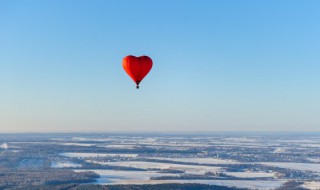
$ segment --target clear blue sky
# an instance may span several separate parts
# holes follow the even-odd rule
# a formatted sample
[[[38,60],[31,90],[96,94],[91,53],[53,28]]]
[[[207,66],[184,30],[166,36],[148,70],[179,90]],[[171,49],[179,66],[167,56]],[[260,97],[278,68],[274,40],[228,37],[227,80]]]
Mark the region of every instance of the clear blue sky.
[[[116,0],[110,1],[98,0],[48,0],[31,1],[0,0],[0,131],[14,131],[18,132],[31,131],[39,132],[46,131],[178,131],[300,131],[320,131],[320,1],[287,0],[249,1],[225,0],[221,1],[207,0],[163,0],[159,1],[139,0]],[[122,69],[121,63],[123,56],[130,55],[149,55],[154,60],[154,68],[141,84],[141,88],[136,90],[135,85]]]

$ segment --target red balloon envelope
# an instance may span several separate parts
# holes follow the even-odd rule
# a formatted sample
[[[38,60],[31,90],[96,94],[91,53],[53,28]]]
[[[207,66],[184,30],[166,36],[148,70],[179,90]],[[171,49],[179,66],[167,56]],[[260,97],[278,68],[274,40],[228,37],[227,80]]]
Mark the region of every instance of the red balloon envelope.
[[[127,74],[129,75],[136,84],[138,90],[140,82],[143,80],[143,79],[149,72],[151,69],[153,64],[151,58],[150,58],[147,56],[143,56],[137,57],[130,55],[128,56],[126,56],[123,60],[122,65]]]

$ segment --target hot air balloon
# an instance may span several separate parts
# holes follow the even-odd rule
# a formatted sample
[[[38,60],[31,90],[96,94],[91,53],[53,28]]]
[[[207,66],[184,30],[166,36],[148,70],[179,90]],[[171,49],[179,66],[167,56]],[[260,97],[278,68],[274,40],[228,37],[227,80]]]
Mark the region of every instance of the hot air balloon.
[[[139,85],[140,83],[147,74],[148,74],[152,67],[153,63],[151,58],[147,56],[143,56],[137,57],[130,55],[124,58],[122,62],[122,65],[127,74],[129,75],[136,84],[137,85],[136,88],[139,89]]]

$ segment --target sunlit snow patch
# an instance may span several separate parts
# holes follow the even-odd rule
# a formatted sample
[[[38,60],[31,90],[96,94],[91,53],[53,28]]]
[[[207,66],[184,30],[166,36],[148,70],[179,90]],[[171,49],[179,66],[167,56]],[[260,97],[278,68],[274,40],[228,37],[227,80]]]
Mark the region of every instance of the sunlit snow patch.
[[[75,163],[71,162],[53,162],[51,165],[52,168],[75,168],[82,167],[82,165],[80,164]]]
[[[320,188],[320,182],[312,181],[314,182],[305,182],[305,183],[301,185],[301,187],[312,190],[319,190]]]
[[[72,146],[87,146],[85,147],[90,146],[94,146],[95,144],[81,143],[61,143],[61,145]]]

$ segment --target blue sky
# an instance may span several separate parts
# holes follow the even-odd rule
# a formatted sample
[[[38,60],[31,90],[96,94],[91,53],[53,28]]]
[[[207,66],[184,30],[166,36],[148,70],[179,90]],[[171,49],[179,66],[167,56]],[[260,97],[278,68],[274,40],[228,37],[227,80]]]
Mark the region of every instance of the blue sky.
[[[157,1],[138,0],[90,1],[78,0],[28,1],[2,0],[0,7],[0,131],[20,132],[71,131],[227,131],[320,131],[320,1],[273,0],[265,1],[234,0],[218,1],[165,0]],[[123,70],[121,64],[122,58],[129,54],[150,56],[154,62],[154,67],[141,84],[141,88],[136,90],[135,85]]]

